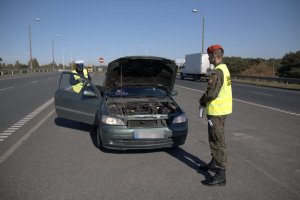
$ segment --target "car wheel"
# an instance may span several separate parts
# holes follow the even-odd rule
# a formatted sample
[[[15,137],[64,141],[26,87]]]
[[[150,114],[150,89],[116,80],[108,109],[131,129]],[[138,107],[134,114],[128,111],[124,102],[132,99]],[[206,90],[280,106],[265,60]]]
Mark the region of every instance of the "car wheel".
[[[197,75],[193,75],[193,81],[196,81],[197,79]]]
[[[180,77],[182,81],[184,78],[183,74],[181,72]]]

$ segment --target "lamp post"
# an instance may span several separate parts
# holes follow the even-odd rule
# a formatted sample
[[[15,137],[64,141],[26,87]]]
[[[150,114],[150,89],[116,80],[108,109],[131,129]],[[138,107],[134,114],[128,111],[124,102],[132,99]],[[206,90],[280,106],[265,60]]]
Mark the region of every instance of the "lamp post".
[[[54,56],[54,39],[52,39],[52,66],[54,71],[54,65],[55,61]],[[60,37],[59,33],[58,35],[57,33],[56,37]]]
[[[204,53],[204,36],[205,22],[205,18],[206,17],[202,16],[202,53]],[[197,9],[193,9],[192,12],[196,14],[199,13]]]
[[[30,66],[31,71],[32,69],[32,42],[31,29],[31,25],[29,24],[28,28],[29,26],[29,46],[30,50],[29,48],[30,52],[30,62],[29,60]],[[40,18],[37,18],[34,20],[39,21],[40,21]]]

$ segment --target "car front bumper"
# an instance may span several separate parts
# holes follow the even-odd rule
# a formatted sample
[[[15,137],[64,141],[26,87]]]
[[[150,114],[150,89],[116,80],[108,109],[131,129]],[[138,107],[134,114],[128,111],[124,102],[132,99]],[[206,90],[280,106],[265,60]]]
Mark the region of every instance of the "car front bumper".
[[[170,127],[150,128],[128,128],[125,126],[120,126],[100,125],[99,129],[103,147],[109,149],[129,150],[130,149],[150,149],[165,148],[169,148],[179,146],[184,144],[186,139],[188,130],[187,123],[180,124],[174,125]],[[144,137],[137,137],[137,133],[145,133],[150,134],[150,138]],[[155,133],[159,133],[159,137],[155,137]]]

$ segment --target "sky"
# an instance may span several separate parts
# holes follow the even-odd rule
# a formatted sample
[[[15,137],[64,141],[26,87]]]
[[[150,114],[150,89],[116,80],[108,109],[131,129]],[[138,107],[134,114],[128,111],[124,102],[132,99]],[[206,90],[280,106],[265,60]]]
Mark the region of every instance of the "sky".
[[[27,64],[29,60],[29,24],[31,28],[32,48],[32,57],[37,59],[40,65],[52,63],[52,39],[54,43],[54,57],[56,63],[68,63],[72,60],[83,59],[86,64],[99,65],[99,57],[104,57],[105,64],[122,56],[141,55],[158,56],[173,59],[184,58],[188,54],[201,52],[202,46],[202,22],[205,17],[204,49],[213,44],[221,44],[225,50],[225,56],[236,56],[246,58],[282,58],[286,53],[300,51],[300,0],[294,0],[169,0],[39,0],[0,0],[0,56],[4,63],[14,64],[17,60]],[[198,13],[193,13],[192,9],[197,9]]]

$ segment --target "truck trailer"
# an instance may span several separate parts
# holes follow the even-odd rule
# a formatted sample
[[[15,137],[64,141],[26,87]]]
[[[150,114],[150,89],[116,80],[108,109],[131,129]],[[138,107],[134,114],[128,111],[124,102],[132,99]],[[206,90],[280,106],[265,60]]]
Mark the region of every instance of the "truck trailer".
[[[208,54],[204,53],[197,53],[193,54],[189,54],[185,56],[185,62],[184,67],[183,65],[180,75],[182,81],[185,77],[191,78],[195,81],[198,80],[202,80],[200,79],[207,81],[211,71],[213,67],[209,62],[208,58]]]

